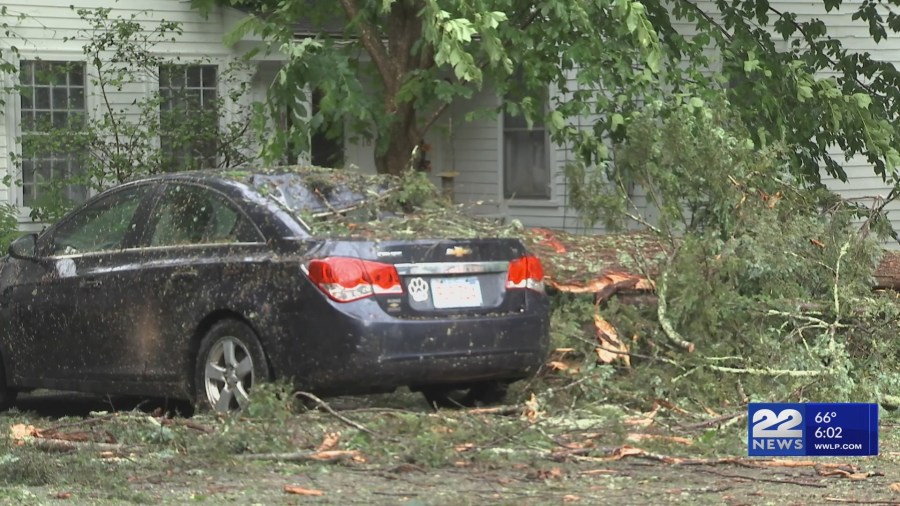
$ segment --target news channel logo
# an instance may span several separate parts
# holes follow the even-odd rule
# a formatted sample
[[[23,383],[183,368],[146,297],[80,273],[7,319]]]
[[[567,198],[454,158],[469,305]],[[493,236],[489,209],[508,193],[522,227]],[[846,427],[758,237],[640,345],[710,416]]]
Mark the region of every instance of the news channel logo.
[[[748,407],[748,456],[866,456],[878,454],[878,405],[862,403],[750,403]]]

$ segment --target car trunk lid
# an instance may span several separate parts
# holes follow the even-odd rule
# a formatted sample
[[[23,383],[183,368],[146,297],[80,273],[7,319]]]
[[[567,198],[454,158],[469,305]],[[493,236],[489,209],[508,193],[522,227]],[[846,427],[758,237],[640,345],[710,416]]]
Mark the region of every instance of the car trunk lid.
[[[365,242],[361,241],[329,241],[315,256],[321,259],[358,258],[363,262],[363,270],[368,270],[381,280],[373,283],[374,289],[371,294],[388,314],[402,318],[445,317],[449,315],[473,315],[493,313],[511,313],[524,311],[526,300],[522,289],[526,287],[518,278],[510,285],[510,267],[527,255],[524,246],[517,239],[444,239],[433,240]],[[391,265],[396,271],[396,281],[392,276],[387,282],[379,266]],[[539,289],[533,283],[531,289]]]

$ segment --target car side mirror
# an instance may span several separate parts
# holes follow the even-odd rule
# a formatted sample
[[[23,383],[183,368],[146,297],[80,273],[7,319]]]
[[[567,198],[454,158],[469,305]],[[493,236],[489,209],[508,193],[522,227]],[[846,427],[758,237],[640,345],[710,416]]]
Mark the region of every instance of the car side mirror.
[[[13,258],[24,260],[34,260],[37,258],[36,245],[37,234],[32,233],[20,237],[12,242],[9,247],[8,250],[9,255]]]

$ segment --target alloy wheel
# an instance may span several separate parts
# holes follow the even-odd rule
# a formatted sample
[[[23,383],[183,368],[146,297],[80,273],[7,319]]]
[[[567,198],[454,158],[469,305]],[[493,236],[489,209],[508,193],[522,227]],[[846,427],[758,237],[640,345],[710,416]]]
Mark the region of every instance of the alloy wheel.
[[[205,392],[209,403],[216,411],[223,413],[234,411],[245,408],[249,402],[249,392],[254,383],[254,363],[248,348],[239,338],[231,336],[224,336],[215,343],[208,353],[205,366],[204,379]]]

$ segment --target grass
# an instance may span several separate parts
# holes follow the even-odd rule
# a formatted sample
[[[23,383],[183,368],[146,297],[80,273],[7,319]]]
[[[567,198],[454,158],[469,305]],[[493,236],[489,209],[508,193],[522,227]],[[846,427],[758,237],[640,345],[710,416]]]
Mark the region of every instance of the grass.
[[[115,441],[123,449],[107,455],[87,443],[69,453],[49,453],[27,441],[0,445],[0,503],[43,504],[68,496],[73,503],[108,504],[254,503],[276,504],[306,501],[345,502],[349,500],[374,504],[496,504],[577,502],[570,495],[585,503],[606,499],[627,503],[646,502],[723,503],[714,481],[695,466],[674,466],[640,458],[608,459],[614,450],[628,444],[654,454],[697,458],[745,455],[745,420],[708,428],[683,429],[698,419],[667,408],[647,411],[598,402],[586,402],[548,393],[556,384],[547,381],[515,386],[513,403],[540,412],[530,419],[527,411],[504,415],[460,410],[431,411],[416,393],[400,392],[390,395],[328,399],[329,404],[343,417],[367,429],[360,431],[331,414],[296,403],[281,385],[266,387],[253,410],[236,417],[204,415],[170,421],[139,411],[94,414],[84,418],[51,419],[34,412],[11,412],[0,416],[0,424],[29,424],[45,430],[57,427],[63,435],[80,433]],[[900,463],[889,451],[900,446],[900,436],[892,430],[898,416],[887,413],[881,458],[849,460],[862,468],[900,471]],[[247,454],[313,454],[324,445],[333,450],[358,453],[359,459],[336,461],[247,460]],[[885,485],[867,492],[863,484],[830,481],[834,493],[880,499]],[[749,480],[732,479],[728,486],[739,492],[770,493]],[[322,497],[296,497],[283,491],[286,484],[323,492]],[[711,468],[726,475],[747,472],[779,477],[780,470],[746,470],[742,468]],[[792,470],[792,479],[816,480],[813,469]],[[656,434],[659,439],[630,440],[634,434]],[[811,487],[807,500],[821,499],[822,490]],[[670,435],[691,438],[691,446],[672,441]]]

